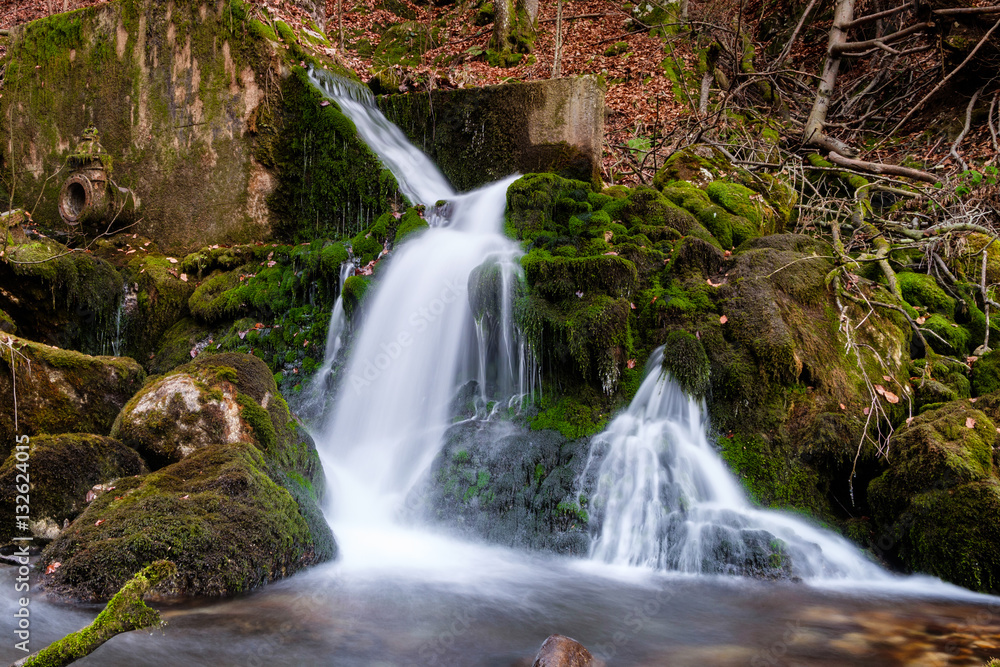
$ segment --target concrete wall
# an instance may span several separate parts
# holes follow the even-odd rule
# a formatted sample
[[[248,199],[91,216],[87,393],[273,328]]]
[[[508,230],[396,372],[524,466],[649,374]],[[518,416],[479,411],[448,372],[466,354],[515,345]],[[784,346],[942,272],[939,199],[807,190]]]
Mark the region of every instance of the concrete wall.
[[[445,174],[459,190],[466,190],[513,173],[551,172],[586,181],[599,182],[602,146],[604,135],[604,87],[595,76],[582,76],[561,79],[456,90],[379,97],[379,105],[388,118],[397,124],[440,165]]]

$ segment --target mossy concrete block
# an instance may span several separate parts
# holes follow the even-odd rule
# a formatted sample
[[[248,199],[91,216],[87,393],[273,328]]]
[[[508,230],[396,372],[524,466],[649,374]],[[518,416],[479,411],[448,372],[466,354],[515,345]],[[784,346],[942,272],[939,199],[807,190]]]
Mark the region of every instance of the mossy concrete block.
[[[1000,557],[996,548],[1000,535],[1000,483],[997,478],[994,447],[997,436],[994,421],[966,401],[956,401],[918,416],[909,426],[897,431],[891,442],[890,468],[868,486],[868,497],[880,532],[896,538],[885,555],[899,561],[907,571],[926,572],[974,590],[993,592],[1000,583]]]
[[[337,548],[327,526],[310,523],[292,494],[273,480],[263,453],[249,443],[213,445],[149,475],[119,479],[114,492],[101,494],[43,553],[42,566],[57,562],[62,565],[44,577],[47,590],[75,599],[100,600],[108,598],[134,574],[156,559],[169,558],[177,565],[177,575],[157,588],[163,597],[230,596],[245,592],[335,556]]]
[[[108,484],[119,478],[148,472],[138,453],[112,438],[84,433],[34,436],[30,441],[30,471],[31,531],[37,538],[54,539],[63,528],[64,522],[73,520],[82,512],[90,501],[88,494],[94,486]],[[16,488],[19,481],[18,459],[12,453],[0,467],[0,506],[6,507],[10,517],[15,515]],[[9,541],[13,534],[13,524],[0,526],[0,543]]]
[[[527,173],[550,172],[595,184],[600,184],[601,153],[604,131],[604,85],[594,76],[579,76],[560,79],[455,90],[387,96],[379,99],[378,104],[387,117],[401,127],[415,144],[423,149],[432,157],[456,188],[464,191],[516,172]]]
[[[83,433],[108,434],[120,410],[142,385],[146,375],[137,362],[128,358],[90,356],[29,341],[10,334],[2,334],[0,350],[0,451],[4,456],[12,450],[15,436],[66,433]],[[17,411],[17,429],[14,421],[15,391]]]
[[[185,252],[207,244],[248,242],[270,237],[332,236],[331,228],[348,226],[387,209],[396,186],[335,105],[321,107],[321,95],[309,85],[300,61],[346,72],[324,56],[321,33],[304,29],[298,34],[280,22],[277,34],[241,0],[199,1],[119,0],[46,18],[13,29],[5,84],[18,93],[0,98],[0,114],[13,120],[0,129],[2,159],[17,175],[12,187],[15,201],[34,208],[34,219],[47,229],[78,234],[61,221],[56,207],[65,176],[58,172],[89,126],[97,127],[108,158],[108,176],[115,185],[132,191],[139,206],[130,230],[155,240],[165,252]],[[302,164],[312,165],[303,175]]]

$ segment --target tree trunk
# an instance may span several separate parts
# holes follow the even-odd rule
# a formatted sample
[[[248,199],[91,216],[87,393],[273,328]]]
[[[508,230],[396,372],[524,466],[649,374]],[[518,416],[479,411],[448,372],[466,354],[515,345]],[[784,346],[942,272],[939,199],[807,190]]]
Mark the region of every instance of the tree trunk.
[[[551,78],[557,78],[561,77],[561,59],[562,37],[562,0],[557,0],[557,7],[555,31],[555,41],[553,66]]]
[[[513,0],[496,0],[494,3],[494,21],[493,34],[490,46],[496,50],[502,52],[510,50],[510,37],[513,31],[514,19],[514,7]]]
[[[813,107],[803,130],[803,144],[813,145],[853,157],[853,152],[846,145],[827,136],[824,129],[831,96],[834,90],[841,59],[839,49],[848,41],[843,27],[852,21],[854,0],[839,0],[836,7],[832,26],[829,34],[828,51]]]

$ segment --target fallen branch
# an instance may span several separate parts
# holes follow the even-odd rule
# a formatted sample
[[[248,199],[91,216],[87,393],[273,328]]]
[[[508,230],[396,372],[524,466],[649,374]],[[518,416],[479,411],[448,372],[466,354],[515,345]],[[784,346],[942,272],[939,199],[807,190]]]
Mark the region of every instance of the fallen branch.
[[[147,606],[143,601],[144,595],[162,581],[176,573],[176,566],[171,561],[161,560],[151,564],[137,574],[110,600],[105,608],[90,625],[51,644],[47,647],[12,664],[11,667],[62,667],[88,655],[118,634],[144,628],[161,626],[163,622],[157,611]]]
[[[962,130],[952,145],[949,152],[959,163],[963,172],[968,170],[968,165],[958,153],[958,148],[970,129],[972,113],[975,103],[985,88],[981,88],[974,93],[967,107],[964,125]]]
[[[875,174],[886,174],[904,177],[931,183],[938,183],[941,179],[931,173],[902,166],[869,162],[845,157],[832,150],[827,157],[829,161],[839,166],[851,168]]]

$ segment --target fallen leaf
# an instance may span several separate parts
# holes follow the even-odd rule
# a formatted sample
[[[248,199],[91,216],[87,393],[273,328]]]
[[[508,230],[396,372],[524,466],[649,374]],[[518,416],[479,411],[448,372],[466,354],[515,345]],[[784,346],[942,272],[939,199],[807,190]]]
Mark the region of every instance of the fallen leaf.
[[[618,256],[618,253],[614,251],[609,251],[604,253],[605,256]]]
[[[841,410],[846,410],[846,406],[842,403],[840,403],[839,406]]]
[[[925,323],[926,319],[926,317],[922,316],[915,319],[916,323],[921,325]]]
[[[584,294],[584,292],[579,290],[575,292],[575,295],[579,298],[583,298]]]
[[[104,519],[100,519],[96,521],[94,525],[96,526],[100,526],[101,524],[105,522],[105,520]]]
[[[723,324],[727,323],[728,319],[726,315],[722,315],[719,319],[719,321],[722,325]]]
[[[876,392],[880,395],[885,395],[886,391],[881,385],[874,385],[874,388]]]
[[[977,400],[977,398],[969,398],[969,402],[971,403],[975,403]]]
[[[651,299],[650,304],[654,303],[658,298],[658,296],[654,296],[652,300]]]
[[[192,348],[190,351],[190,355],[193,359],[194,358],[198,355],[196,348]]]
[[[635,310],[636,308],[635,304],[630,302],[630,306],[632,310]]]
[[[182,273],[181,275],[180,273],[180,280],[186,282],[188,281],[188,277],[187,274]]]
[[[634,359],[629,359],[627,362],[627,366],[630,370],[634,368],[636,364],[636,360]]]
[[[730,257],[732,254],[733,253],[729,250],[725,250],[727,251],[724,251],[724,257]]]
[[[607,229],[604,233],[604,238],[605,242],[609,242],[612,240],[613,236],[613,231]]]
[[[89,503],[96,499],[97,495],[93,490],[89,490],[87,494],[86,493],[86,498],[85,502]]]
[[[320,106],[323,107],[329,106],[330,102],[327,100],[323,100],[322,102],[321,100]]]
[[[892,378],[886,375],[883,375],[883,380],[887,382],[892,382]]]
[[[869,407],[865,407],[863,410],[863,414],[867,416],[870,412],[870,408]]]
[[[909,426],[913,420],[915,418],[911,416],[906,419],[906,425]],[[1000,429],[997,430],[1000,431]]]
[[[971,417],[967,417],[965,423],[966,428],[970,429],[975,427],[976,423],[975,419]]]
[[[183,496],[179,499],[187,499],[189,498],[189,494],[187,494]]]
[[[884,394],[885,399],[890,403],[894,404],[898,403],[900,399],[897,395],[892,392],[887,390]]]
[[[238,335],[241,340],[245,338],[249,330],[240,330],[242,331],[238,331]]]
[[[61,562],[56,561],[52,563],[46,567],[45,574],[47,575],[51,574],[57,570],[61,566]]]
[[[167,257],[166,260],[172,264],[174,264],[178,263],[178,260],[172,257]]]

